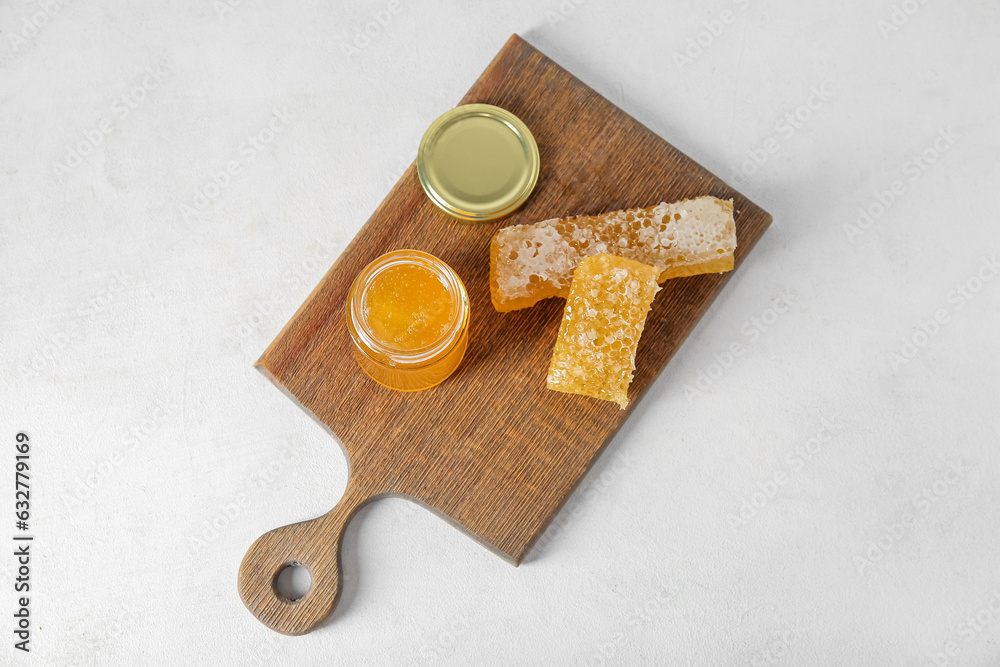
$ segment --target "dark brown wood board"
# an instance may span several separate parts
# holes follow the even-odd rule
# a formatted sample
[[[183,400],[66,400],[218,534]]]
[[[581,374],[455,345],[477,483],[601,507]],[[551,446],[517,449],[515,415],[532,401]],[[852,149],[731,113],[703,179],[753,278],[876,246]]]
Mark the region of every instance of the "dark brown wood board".
[[[257,363],[260,370],[340,439],[350,462],[348,487],[338,505],[323,517],[269,531],[251,545],[239,570],[239,592],[248,609],[267,626],[286,634],[308,633],[331,613],[341,590],[340,546],[346,524],[366,501],[395,494],[426,504],[517,565],[706,310],[730,274],[718,274],[668,280],[654,302],[639,344],[628,412],[609,402],[546,390],[546,374],[565,302],[551,298],[528,309],[502,314],[493,310],[488,285],[490,240],[500,227],[583,213],[593,214],[704,195],[734,200],[737,232],[736,270],[772,220],[768,214],[514,34],[460,103],[488,103],[510,110],[528,125],[540,148],[541,172],[536,188],[522,208],[501,221],[466,223],[448,216],[427,199],[412,164]],[[471,303],[470,342],[466,357],[456,373],[438,387],[414,394],[388,390],[364,375],[353,358],[343,310],[353,278],[381,253],[404,248],[424,250],[446,261],[465,282]],[[276,575],[290,563],[309,568],[313,585],[304,597],[292,602],[275,591]]]

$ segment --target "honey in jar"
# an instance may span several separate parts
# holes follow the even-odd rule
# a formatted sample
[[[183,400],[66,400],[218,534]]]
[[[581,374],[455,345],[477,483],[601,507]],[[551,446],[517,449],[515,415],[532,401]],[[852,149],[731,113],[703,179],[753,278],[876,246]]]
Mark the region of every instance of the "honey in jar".
[[[371,378],[387,388],[403,391],[415,391],[430,388],[444,381],[459,365],[466,351],[468,339],[469,303],[465,288],[459,277],[447,264],[430,254],[414,250],[398,250],[381,256],[361,271],[350,288],[346,309],[347,323],[353,345],[354,355],[360,366]]]

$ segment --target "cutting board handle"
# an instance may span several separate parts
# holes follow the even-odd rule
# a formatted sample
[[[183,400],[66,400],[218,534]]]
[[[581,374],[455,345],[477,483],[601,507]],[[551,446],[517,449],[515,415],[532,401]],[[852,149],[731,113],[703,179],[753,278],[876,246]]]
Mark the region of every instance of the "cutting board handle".
[[[370,497],[349,483],[344,495],[334,509],[322,516],[312,520],[289,525],[272,530],[259,537],[246,552],[239,570],[239,593],[245,605],[263,624],[276,631],[288,635],[300,635],[308,633],[328,617],[336,605],[341,593],[341,567],[340,548],[346,526],[357,511]],[[306,567],[311,576],[311,587],[302,598],[295,600],[287,599],[278,592],[276,582],[279,573],[287,567],[296,565]]]

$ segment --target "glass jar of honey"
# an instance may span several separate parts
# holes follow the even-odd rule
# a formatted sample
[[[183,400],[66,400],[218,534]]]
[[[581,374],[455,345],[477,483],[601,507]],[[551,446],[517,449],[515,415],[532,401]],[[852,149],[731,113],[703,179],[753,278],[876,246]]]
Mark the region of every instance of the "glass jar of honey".
[[[352,340],[354,356],[362,369],[374,380],[387,388],[403,391],[417,391],[435,386],[452,374],[464,356],[468,342],[469,300],[463,283],[451,267],[432,255],[417,250],[397,250],[379,257],[362,270],[351,286],[346,305],[347,326]]]

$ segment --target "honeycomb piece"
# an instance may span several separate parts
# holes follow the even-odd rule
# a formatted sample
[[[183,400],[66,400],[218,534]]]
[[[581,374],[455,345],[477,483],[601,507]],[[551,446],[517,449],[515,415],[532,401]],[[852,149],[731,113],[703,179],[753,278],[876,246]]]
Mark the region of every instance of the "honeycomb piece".
[[[528,307],[545,298],[568,295],[574,267],[585,257],[601,253],[617,255],[661,268],[658,283],[669,278],[727,271],[733,269],[736,234],[732,202],[711,197],[702,197],[670,204],[663,203],[643,209],[632,209],[591,216],[587,215],[508,227],[500,230],[492,241],[490,283],[492,301],[497,311],[504,312]]]
[[[659,268],[613,255],[603,253],[584,258],[574,272],[547,378],[547,387],[554,390],[584,395],[616,402],[624,409],[628,403],[627,391],[635,366],[635,354],[646,317],[658,287]]]

